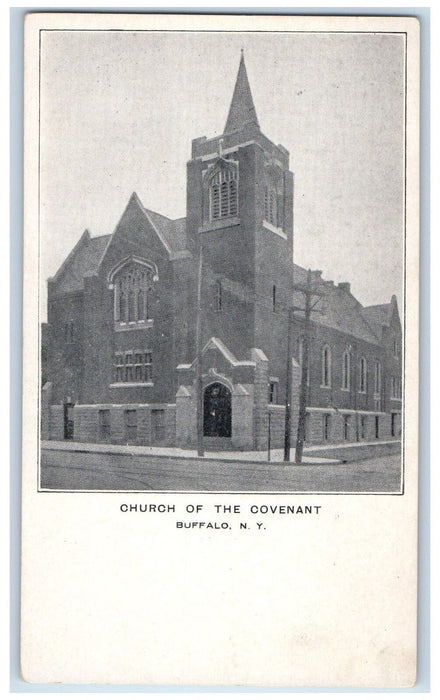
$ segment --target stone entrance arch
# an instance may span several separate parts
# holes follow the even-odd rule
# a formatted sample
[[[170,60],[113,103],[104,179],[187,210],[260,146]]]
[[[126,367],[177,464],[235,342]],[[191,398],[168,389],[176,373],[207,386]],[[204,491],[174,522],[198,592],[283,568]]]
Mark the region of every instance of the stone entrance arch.
[[[232,434],[232,394],[228,387],[218,381],[210,384],[204,389],[203,400],[204,415],[203,416],[203,433],[205,437],[217,437],[230,438]]]

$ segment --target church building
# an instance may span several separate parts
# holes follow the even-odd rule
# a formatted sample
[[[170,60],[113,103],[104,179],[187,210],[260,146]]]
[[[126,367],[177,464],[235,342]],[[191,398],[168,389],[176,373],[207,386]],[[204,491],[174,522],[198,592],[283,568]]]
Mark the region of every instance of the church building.
[[[325,281],[318,270],[310,274],[294,263],[293,211],[294,207],[294,178],[289,166],[289,152],[281,145],[273,143],[261,132],[242,55],[233,96],[222,136],[194,138],[187,168],[187,216],[176,221],[146,208],[134,192],[113,233],[95,238],[86,230],[53,278],[48,280],[48,321],[42,328],[42,357],[41,439],[111,443],[195,447],[197,440],[197,338],[200,342],[204,442],[207,449],[266,449],[270,424],[272,447],[283,445],[287,368],[291,369],[292,446],[296,438],[304,344],[308,347],[306,442],[315,443],[399,438],[401,427],[401,399],[402,335],[396,299],[379,306],[364,307],[351,295],[350,284]],[[322,311],[306,320],[303,310],[310,277]]]

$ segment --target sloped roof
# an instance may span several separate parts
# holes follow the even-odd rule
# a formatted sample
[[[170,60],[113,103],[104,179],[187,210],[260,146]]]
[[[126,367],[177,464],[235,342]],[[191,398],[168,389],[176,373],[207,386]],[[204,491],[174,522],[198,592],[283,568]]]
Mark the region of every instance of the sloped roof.
[[[227,120],[224,131],[225,134],[234,132],[242,128],[246,125],[252,124],[259,127],[259,124],[250,88],[245,65],[243,52],[242,51],[237,78]]]
[[[143,207],[144,210],[151,220],[156,228],[160,231],[167,242],[171,250],[175,252],[185,249],[186,241],[186,218],[184,217],[174,220],[170,219],[163,215]]]
[[[362,314],[367,321],[381,326],[383,325],[387,325],[390,323],[392,312],[392,303],[385,303],[387,304],[374,305],[376,306],[363,307]]]
[[[319,313],[312,313],[312,322],[329,327],[373,344],[378,344],[380,336],[363,315],[364,308],[348,289],[336,285],[330,281],[323,280],[318,272],[312,272],[312,283],[317,292],[322,294],[322,303],[318,304],[316,308]],[[305,285],[307,281],[307,270],[294,264],[294,285]],[[304,308],[304,294],[300,291],[294,291],[294,306]],[[298,317],[301,317],[301,312],[296,312]]]
[[[88,230],[86,230],[55,275],[53,280],[56,284],[57,293],[68,293],[82,290],[84,285],[83,279],[85,275],[96,274],[107,246],[112,238],[112,234],[91,238]],[[169,252],[177,252],[185,249],[186,239],[186,218],[184,217],[174,220],[144,207],[138,196],[134,192],[129,200],[136,202],[141,212],[150,221]]]
[[[100,261],[111,236],[110,234],[92,238],[91,238],[87,231],[86,234],[75,247],[55,276],[54,280],[57,284],[57,292],[62,293],[75,292],[83,289],[83,279],[85,275],[96,273]]]

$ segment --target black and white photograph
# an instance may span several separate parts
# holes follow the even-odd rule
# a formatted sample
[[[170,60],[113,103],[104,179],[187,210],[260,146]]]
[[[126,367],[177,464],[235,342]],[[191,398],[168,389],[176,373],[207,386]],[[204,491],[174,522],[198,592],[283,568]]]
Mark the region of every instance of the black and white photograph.
[[[412,17],[334,17],[32,12],[25,20],[24,269],[21,668],[27,683],[270,688],[401,688],[417,683],[417,574],[419,218],[419,23]]]
[[[41,453],[40,488],[62,490],[333,492],[403,492],[402,432],[405,208],[406,35],[402,32],[233,32],[61,31],[40,32],[40,171]]]

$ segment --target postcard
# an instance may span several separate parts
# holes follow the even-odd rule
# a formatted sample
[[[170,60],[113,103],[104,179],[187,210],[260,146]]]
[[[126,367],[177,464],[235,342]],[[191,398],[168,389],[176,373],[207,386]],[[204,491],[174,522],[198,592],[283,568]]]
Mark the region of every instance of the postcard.
[[[400,688],[416,683],[417,579],[419,154],[419,24],[411,17],[101,14],[91,13],[28,13],[25,23],[25,120],[22,621],[21,668],[26,682],[136,684],[150,686]]]

